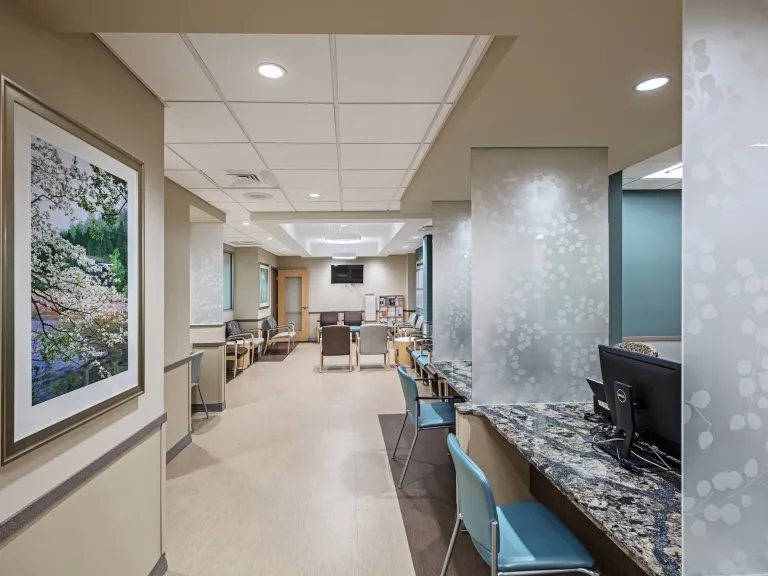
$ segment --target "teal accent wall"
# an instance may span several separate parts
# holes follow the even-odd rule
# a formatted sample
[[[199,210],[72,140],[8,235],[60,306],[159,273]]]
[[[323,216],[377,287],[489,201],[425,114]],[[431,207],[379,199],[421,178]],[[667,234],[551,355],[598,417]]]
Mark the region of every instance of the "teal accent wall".
[[[631,191],[625,189],[622,200],[622,331],[624,336],[681,336],[682,270],[682,207],[680,190]]]
[[[622,341],[623,332],[622,287],[623,278],[622,263],[622,232],[623,216],[622,211],[623,189],[623,171],[609,175],[608,215],[609,231],[609,345],[613,346]]]
[[[432,235],[425,235],[422,246],[415,251],[417,276],[420,270],[422,270],[423,280],[423,288],[416,287],[417,292],[422,291],[422,307],[416,306],[415,309],[416,313],[424,317],[425,321],[432,322],[432,309],[433,305],[432,298]]]

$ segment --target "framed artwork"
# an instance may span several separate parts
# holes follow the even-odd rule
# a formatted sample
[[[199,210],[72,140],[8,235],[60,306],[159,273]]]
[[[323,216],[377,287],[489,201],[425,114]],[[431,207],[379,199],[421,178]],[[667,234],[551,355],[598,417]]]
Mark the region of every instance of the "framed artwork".
[[[259,308],[262,309],[270,307],[270,266],[266,264],[260,263],[259,266]]]
[[[5,78],[0,78],[0,175],[2,216],[0,240],[2,360],[0,377],[2,441],[0,464],[5,464],[140,395],[144,390],[143,358],[139,343],[143,342],[143,164],[70,119],[63,116]]]

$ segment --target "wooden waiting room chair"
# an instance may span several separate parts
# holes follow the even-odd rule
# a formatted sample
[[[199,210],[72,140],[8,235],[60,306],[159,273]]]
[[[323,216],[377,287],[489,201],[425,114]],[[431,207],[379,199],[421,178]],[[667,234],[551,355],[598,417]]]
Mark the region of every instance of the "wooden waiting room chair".
[[[320,341],[320,371],[322,371],[324,362],[324,357],[339,356],[349,356],[349,370],[352,371],[352,356],[350,338],[350,330],[349,326],[335,325],[337,326],[327,326],[323,328],[323,335]]]

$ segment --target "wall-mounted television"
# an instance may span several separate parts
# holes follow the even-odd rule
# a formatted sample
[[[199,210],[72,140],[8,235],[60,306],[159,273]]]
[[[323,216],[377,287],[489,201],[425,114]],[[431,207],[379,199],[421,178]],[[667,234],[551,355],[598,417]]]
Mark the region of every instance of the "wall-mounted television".
[[[332,265],[331,270],[331,284],[362,284],[364,280],[363,271],[363,265]]]

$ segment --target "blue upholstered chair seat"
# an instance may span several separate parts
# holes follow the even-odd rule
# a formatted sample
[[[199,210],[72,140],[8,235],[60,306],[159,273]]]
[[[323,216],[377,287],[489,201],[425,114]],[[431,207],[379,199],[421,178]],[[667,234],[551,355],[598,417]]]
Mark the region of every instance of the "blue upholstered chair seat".
[[[418,426],[420,429],[436,427],[442,427],[455,425],[456,421],[455,409],[453,404],[446,402],[425,402],[420,405]],[[413,421],[413,416],[409,413],[411,421]]]
[[[508,572],[542,570],[556,570],[592,567],[593,561],[589,553],[570,531],[543,505],[538,502],[521,502],[496,507],[499,524],[499,544],[498,567],[500,571]],[[491,564],[491,552],[473,540],[473,544],[487,564]]]

